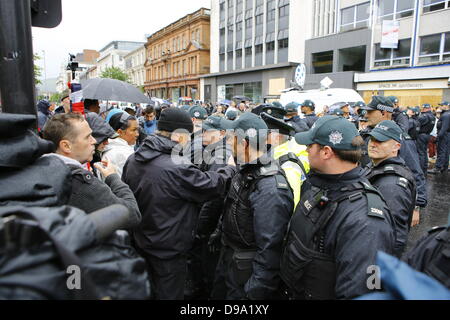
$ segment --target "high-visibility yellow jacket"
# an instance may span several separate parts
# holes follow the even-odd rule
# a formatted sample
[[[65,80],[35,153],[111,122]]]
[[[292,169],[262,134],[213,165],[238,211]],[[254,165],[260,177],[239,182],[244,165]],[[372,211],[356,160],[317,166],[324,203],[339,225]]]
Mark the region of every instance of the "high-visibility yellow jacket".
[[[306,179],[306,175],[298,164],[291,161],[288,161],[281,166],[284,171],[289,184],[294,194],[294,212],[300,200],[301,188],[302,184]],[[308,157],[308,153],[306,150],[306,146],[303,146],[296,143],[294,139],[292,139],[287,142],[275,148],[274,152],[274,156],[275,160],[279,159],[283,156],[292,153],[296,155],[302,163],[307,173],[310,171],[310,167]]]

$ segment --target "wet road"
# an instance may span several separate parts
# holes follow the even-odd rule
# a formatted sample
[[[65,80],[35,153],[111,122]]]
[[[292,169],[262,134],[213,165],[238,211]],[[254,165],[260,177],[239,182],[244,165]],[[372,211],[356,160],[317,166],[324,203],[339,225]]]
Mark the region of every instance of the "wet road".
[[[442,226],[447,225],[450,211],[450,172],[438,175],[428,175],[427,183],[428,195],[428,206],[425,210],[421,212],[421,222],[419,226],[411,229],[408,241],[408,248],[410,248],[432,228],[436,226]]]

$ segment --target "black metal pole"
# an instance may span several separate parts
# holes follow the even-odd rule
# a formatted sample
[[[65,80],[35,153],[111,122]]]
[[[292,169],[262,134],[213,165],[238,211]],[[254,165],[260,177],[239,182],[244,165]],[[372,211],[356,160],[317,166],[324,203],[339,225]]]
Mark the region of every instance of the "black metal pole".
[[[27,114],[36,115],[35,96],[34,70],[32,40],[30,0],[0,0],[0,88],[2,109],[4,113]]]

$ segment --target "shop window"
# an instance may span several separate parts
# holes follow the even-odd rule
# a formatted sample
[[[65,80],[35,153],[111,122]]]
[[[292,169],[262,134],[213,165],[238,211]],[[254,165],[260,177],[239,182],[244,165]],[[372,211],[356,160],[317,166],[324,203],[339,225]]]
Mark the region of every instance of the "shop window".
[[[380,21],[383,20],[394,20],[406,17],[413,15],[415,2],[414,0],[379,0],[378,4],[379,8],[378,12]]]
[[[420,43],[419,63],[444,62],[450,61],[450,32],[438,34],[422,37],[421,36]]]
[[[450,8],[450,1],[446,0],[424,0],[423,3],[423,13],[425,13],[440,10]]]
[[[399,65],[408,65],[410,62],[411,39],[404,39],[399,41],[397,49],[387,49],[381,48],[380,44],[375,44],[375,54],[374,67],[380,67],[387,66],[387,67]]]
[[[328,51],[324,52],[321,52],[312,54],[312,58],[313,72],[314,74],[325,73],[331,73],[333,70],[333,51]]]
[[[341,11],[341,15],[340,32],[342,32],[363,27],[367,27],[368,25],[370,13],[370,2],[366,2],[361,4],[342,9]]]

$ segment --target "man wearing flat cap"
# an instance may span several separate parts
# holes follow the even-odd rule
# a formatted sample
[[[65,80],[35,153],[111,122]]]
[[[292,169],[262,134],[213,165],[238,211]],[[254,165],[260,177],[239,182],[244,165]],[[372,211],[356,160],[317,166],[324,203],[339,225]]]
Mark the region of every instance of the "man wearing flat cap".
[[[245,113],[237,120],[229,124],[230,130],[234,130],[234,134],[229,136],[229,142],[232,147],[233,153],[240,165],[239,171],[232,181],[231,186],[226,198],[222,227],[222,241],[223,245],[217,271],[212,298],[217,299],[239,300],[246,299],[257,300],[276,299],[280,292],[279,268],[280,264],[281,248],[290,217],[293,211],[293,195],[285,176],[277,161],[272,158],[267,147],[268,127],[262,119],[253,113]]]
[[[384,121],[379,124],[369,133],[370,137],[368,148],[369,156],[374,164],[367,171],[367,177],[372,184],[381,192],[391,211],[394,218],[396,232],[395,255],[400,258],[406,248],[409,232],[414,212],[416,195],[416,183],[411,171],[406,165],[403,159],[399,157],[399,153],[403,139],[403,131],[394,121]]]
[[[307,146],[311,171],[307,180],[303,183],[300,202],[292,218],[283,250],[280,273],[291,299],[310,300],[351,299],[371,292],[367,285],[367,271],[369,267],[376,264],[377,251],[392,253],[395,239],[391,214],[381,195],[364,176],[364,171],[358,164],[364,142],[353,124],[344,118],[333,116],[324,116],[315,123],[310,131],[296,134],[297,143]]]
[[[190,142],[190,138],[194,128],[191,117],[187,112],[177,108],[169,108],[162,111],[158,124],[158,130],[155,134],[148,137],[138,151],[129,158],[124,168],[122,178],[131,188],[142,211],[142,222],[134,231],[135,244],[147,262],[150,269],[150,277],[154,298],[160,300],[182,300],[184,296],[184,290],[186,277],[186,253],[192,246],[199,206],[208,201],[219,197],[228,190],[229,184],[236,171],[234,166],[227,166],[215,172],[204,172],[179,155],[179,151]]]
[[[416,206],[412,226],[419,224],[420,208],[425,208],[427,205],[427,199],[426,180],[419,163],[419,158],[415,142],[411,139],[406,131],[399,125],[399,126],[403,131],[403,140],[399,155],[405,161],[406,165],[412,172],[416,182],[417,192]],[[368,121],[368,128],[360,133],[368,146],[370,138],[370,133],[377,125],[386,120],[392,120],[394,110],[394,106],[390,99],[380,96],[374,96],[369,104],[365,107],[360,108],[367,111],[366,117]],[[371,162],[366,148],[361,163],[362,166],[366,166]]]

